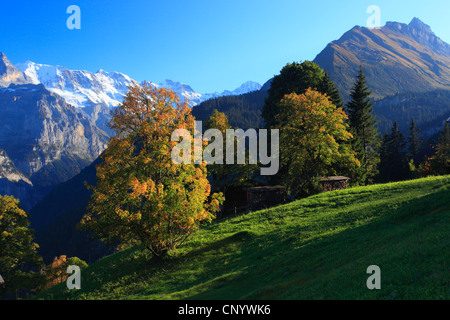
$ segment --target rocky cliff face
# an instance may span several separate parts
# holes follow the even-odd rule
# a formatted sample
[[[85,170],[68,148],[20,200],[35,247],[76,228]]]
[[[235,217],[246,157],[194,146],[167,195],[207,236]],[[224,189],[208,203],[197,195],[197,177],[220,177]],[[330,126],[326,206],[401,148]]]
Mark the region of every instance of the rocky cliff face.
[[[348,31],[338,40],[332,42],[313,60],[327,71],[331,77],[336,83],[343,96],[348,96],[358,71],[359,65],[363,67],[368,79],[368,84],[373,92],[374,98],[381,98],[391,95],[408,92],[423,92],[438,89],[450,89],[450,45],[444,42],[433,33],[431,28],[415,17],[409,24],[393,22],[387,22],[384,27],[372,29],[357,26]]]
[[[18,84],[24,84],[29,82],[25,77],[23,73],[10,62],[4,53],[0,52],[0,87],[8,87],[11,83]]]
[[[21,172],[16,168],[12,160],[8,156],[4,150],[0,149],[0,195],[13,195],[17,198],[21,199],[22,207],[31,207],[34,202],[35,202],[33,192],[32,193],[33,186],[30,180]]]
[[[109,137],[94,125],[81,113],[56,94],[49,91],[42,85],[35,85],[31,84],[19,85],[12,84],[7,88],[0,88],[0,146],[4,151],[3,171],[9,174],[3,174],[3,178],[16,186],[20,180],[21,186],[25,183],[28,187],[18,192],[13,188],[8,191],[5,183],[0,193],[16,195],[20,200],[26,200],[29,187],[45,190],[71,178],[95,159],[106,147]],[[36,199],[32,196],[30,201],[30,205],[34,204]]]

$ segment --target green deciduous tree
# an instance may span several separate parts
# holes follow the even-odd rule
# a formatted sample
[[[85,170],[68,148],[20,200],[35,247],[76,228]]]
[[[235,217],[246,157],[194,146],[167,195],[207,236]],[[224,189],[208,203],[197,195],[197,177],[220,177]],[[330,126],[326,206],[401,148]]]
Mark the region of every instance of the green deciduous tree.
[[[280,112],[276,119],[280,125],[280,146],[281,162],[286,168],[282,178],[290,193],[296,196],[308,195],[316,191],[318,178],[329,175],[343,174],[345,172],[336,172],[342,168],[353,170],[360,165],[349,145],[338,141],[348,141],[352,136],[345,121],[347,117],[345,113],[341,108],[337,108],[326,96],[316,91],[308,89],[304,94],[297,94],[293,93],[285,96],[280,103]]]
[[[322,86],[323,70],[316,64],[310,61],[305,61],[300,63],[295,62],[289,63],[281,70],[279,75],[275,76],[271,82],[271,86],[268,92],[268,96],[265,101],[262,112],[262,116],[265,122],[266,128],[277,127],[276,120],[276,116],[279,112],[279,108],[278,104],[285,95],[292,93],[303,94],[309,88],[317,90]]]
[[[37,253],[38,245],[33,242],[33,230],[29,228],[29,224],[28,214],[21,208],[18,200],[10,196],[0,196],[0,272],[5,282],[5,289],[0,288],[0,297],[12,294],[15,296],[18,294],[29,293],[41,285],[43,279],[40,275],[39,268],[43,263],[42,259]]]

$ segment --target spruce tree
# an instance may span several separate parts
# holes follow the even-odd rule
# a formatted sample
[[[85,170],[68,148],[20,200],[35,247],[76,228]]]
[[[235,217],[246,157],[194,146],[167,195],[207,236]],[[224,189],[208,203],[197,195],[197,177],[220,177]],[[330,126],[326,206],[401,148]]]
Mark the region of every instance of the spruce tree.
[[[410,133],[408,139],[409,146],[408,149],[409,157],[412,161],[413,159],[414,164],[417,164],[418,160],[417,157],[419,153],[422,144],[422,140],[419,137],[420,132],[416,129],[416,125],[414,119],[415,118],[412,118],[409,130],[410,130]]]
[[[376,173],[376,166],[378,162],[378,155],[376,151],[378,140],[378,135],[375,118],[373,114],[373,103],[370,98],[371,92],[367,84],[367,79],[360,65],[359,73],[350,95],[351,100],[347,103],[347,113],[349,117],[348,122],[350,126],[350,130],[353,135],[352,145],[355,152],[357,152],[357,157],[361,164],[360,168],[356,173],[355,179],[360,183],[364,184],[368,184]]]
[[[386,132],[383,136],[381,144],[379,150],[379,154],[380,160],[378,166],[378,181],[382,182],[386,182],[390,179],[387,175],[387,174],[390,170],[390,165],[389,138],[389,134]]]
[[[446,122],[442,131],[441,132],[438,143],[436,147],[436,154],[430,159],[429,164],[430,173],[433,174],[443,175],[450,174],[450,126],[448,122]]]
[[[326,93],[329,98],[335,106],[339,108],[343,108],[343,101],[341,96],[334,83],[329,76],[327,71],[326,70],[323,76],[322,81],[318,89],[322,93]]]
[[[398,125],[396,121],[392,128],[390,135],[385,135],[380,151],[379,176],[382,182],[398,181],[410,178],[410,172],[406,150],[406,141],[404,136],[398,129]]]

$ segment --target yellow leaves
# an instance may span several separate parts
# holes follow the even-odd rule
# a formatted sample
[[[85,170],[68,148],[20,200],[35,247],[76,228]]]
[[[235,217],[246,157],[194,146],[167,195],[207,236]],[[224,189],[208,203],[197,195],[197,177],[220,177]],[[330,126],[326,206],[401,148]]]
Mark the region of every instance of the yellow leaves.
[[[129,214],[128,210],[124,210],[119,208],[116,208],[115,212],[119,217],[123,219],[127,219],[129,215]]]
[[[142,219],[142,215],[141,212],[137,212],[137,213],[130,215],[130,221],[138,221]]]
[[[131,179],[130,186],[132,188],[132,192],[129,196],[133,199],[135,199],[143,195],[146,195],[148,191],[148,184],[144,182],[142,183],[140,183],[138,179],[135,177],[134,177]]]
[[[83,218],[84,227],[93,229],[95,234],[105,240],[114,240],[126,244],[142,242],[149,248],[158,248],[166,246],[173,246],[175,242],[197,228],[201,222],[210,220],[223,201],[218,198],[209,203],[209,198],[211,187],[207,178],[207,164],[197,165],[191,164],[175,165],[170,157],[173,144],[171,137],[173,130],[183,128],[193,133],[195,120],[188,105],[181,102],[176,93],[164,88],[159,89],[146,84],[140,86],[136,84],[130,88],[121,106],[115,109],[111,123],[117,134],[110,142],[102,157],[102,162],[97,168],[97,185],[92,187],[93,193],[88,212]],[[225,128],[228,124],[224,115],[217,114],[216,123]]]
[[[2,232],[2,236],[5,237],[12,236],[12,234],[7,232],[6,230]]]
[[[340,144],[336,141],[345,141],[350,139],[351,135],[347,130],[347,126],[344,121],[347,117],[343,110],[337,107],[324,95],[316,91],[308,89],[304,94],[300,95],[293,93],[285,96],[279,104],[281,112],[277,116],[277,122],[282,124],[280,139],[281,162],[289,167],[288,171],[297,174],[300,172],[309,172],[312,176],[322,174],[331,167],[344,159],[348,162],[356,163],[356,159],[349,148],[340,148]],[[296,188],[297,181],[293,178],[291,188]]]

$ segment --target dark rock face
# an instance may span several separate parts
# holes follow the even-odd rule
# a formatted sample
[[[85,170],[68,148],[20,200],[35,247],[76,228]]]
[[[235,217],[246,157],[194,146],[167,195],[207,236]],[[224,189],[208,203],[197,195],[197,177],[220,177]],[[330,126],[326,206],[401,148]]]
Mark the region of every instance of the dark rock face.
[[[368,79],[368,85],[372,89],[374,98],[381,98],[391,95],[407,92],[424,92],[436,89],[450,89],[450,45],[444,42],[433,33],[431,28],[415,17],[409,25],[395,22],[387,22],[384,27],[372,29],[358,26],[345,33],[340,39],[330,43],[313,61],[327,71],[344,97],[348,97],[358,71],[359,65],[363,67]]]
[[[106,147],[109,138],[105,133],[96,127],[81,113],[56,94],[49,91],[42,85],[34,85],[30,84],[20,85],[11,84],[8,88],[0,88],[0,146],[4,151],[4,158],[9,160],[3,162],[3,172],[10,172],[13,165],[15,174],[21,177],[21,185],[26,187],[20,188],[17,181],[11,181],[9,177],[3,178],[9,181],[8,187],[5,181],[2,189],[0,186],[0,194],[10,194],[27,202],[23,207],[28,207],[36,203],[36,196],[29,196],[30,190],[41,190],[37,198],[41,198],[45,191],[58,184],[71,178],[92,162]],[[11,177],[11,173],[7,176]]]

